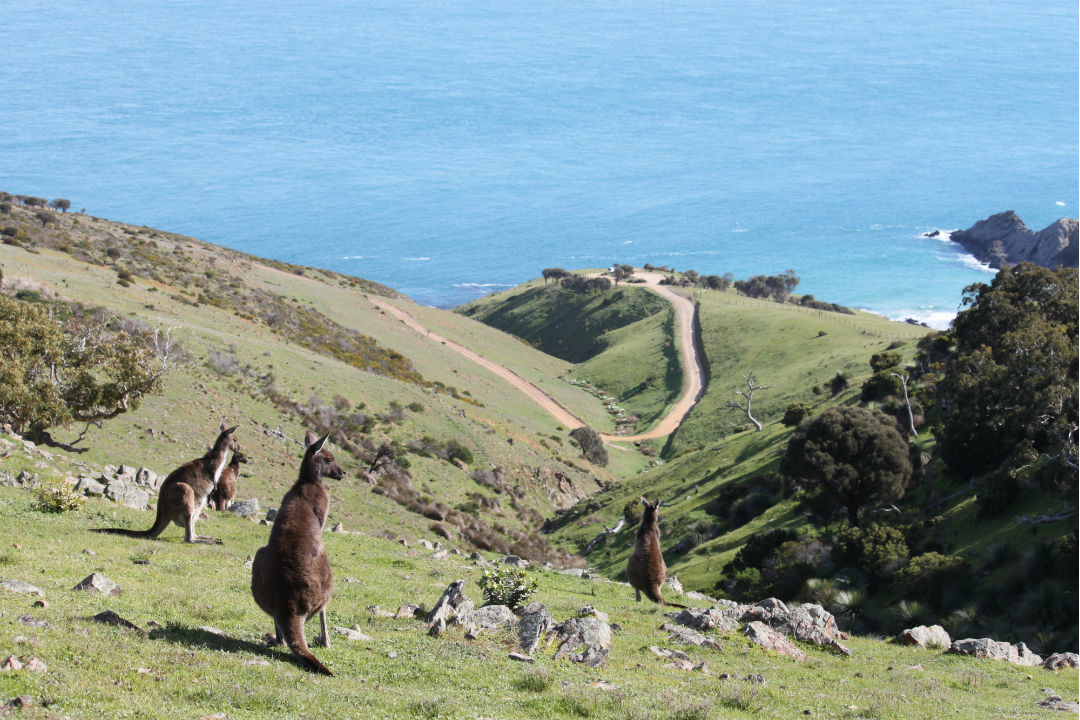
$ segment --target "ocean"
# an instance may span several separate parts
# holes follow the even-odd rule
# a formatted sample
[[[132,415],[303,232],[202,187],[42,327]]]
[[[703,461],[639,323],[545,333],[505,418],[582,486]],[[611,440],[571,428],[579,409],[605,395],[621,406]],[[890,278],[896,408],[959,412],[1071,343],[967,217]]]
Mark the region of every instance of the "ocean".
[[[67,4],[13,0],[5,4],[0,90],[0,190],[69,200],[91,214],[174,231],[263,256],[338,270],[387,284],[423,303],[447,308],[540,275],[540,270],[645,263],[739,277],[796,270],[801,294],[943,327],[956,312],[965,286],[994,276],[958,248],[923,232],[966,227],[991,214],[1012,208],[1034,230],[1078,211],[1078,11],[1075,1],[935,0],[877,3],[852,0],[700,1],[390,1],[90,0]]]

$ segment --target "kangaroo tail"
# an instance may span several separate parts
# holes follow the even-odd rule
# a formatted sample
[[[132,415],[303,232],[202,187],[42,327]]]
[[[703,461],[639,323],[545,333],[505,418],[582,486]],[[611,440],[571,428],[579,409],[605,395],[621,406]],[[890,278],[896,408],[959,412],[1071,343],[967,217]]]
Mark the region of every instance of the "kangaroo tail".
[[[285,623],[278,623],[278,627],[282,631],[286,643],[295,656],[299,659],[306,670],[330,676],[334,676],[332,672],[316,658],[308,649],[304,629],[304,618],[299,616],[289,617]]]
[[[164,513],[161,502],[158,503],[157,514],[153,526],[149,529],[140,531],[123,528],[95,528],[91,530],[94,532],[116,534],[129,537],[142,538],[156,538],[168,527],[169,519]]]
[[[667,606],[687,609],[687,606],[667,601],[662,596],[658,587],[656,588],[650,588],[643,592],[648,598],[654,602]]]

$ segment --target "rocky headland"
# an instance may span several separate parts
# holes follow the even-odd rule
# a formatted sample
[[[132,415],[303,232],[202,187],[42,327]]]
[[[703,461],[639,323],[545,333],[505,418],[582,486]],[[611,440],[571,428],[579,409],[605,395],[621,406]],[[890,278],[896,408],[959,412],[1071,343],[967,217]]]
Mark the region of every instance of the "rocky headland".
[[[1014,211],[1008,210],[979,221],[966,230],[953,231],[949,239],[960,244],[977,259],[997,269],[1027,261],[1053,270],[1061,266],[1078,267],[1078,223],[1076,219],[1062,218],[1040,231],[1036,232],[1028,228]]]

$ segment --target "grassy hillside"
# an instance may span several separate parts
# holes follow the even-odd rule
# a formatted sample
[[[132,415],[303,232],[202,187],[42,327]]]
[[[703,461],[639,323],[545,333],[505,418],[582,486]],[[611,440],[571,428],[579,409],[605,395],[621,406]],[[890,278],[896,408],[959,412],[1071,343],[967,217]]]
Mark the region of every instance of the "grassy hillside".
[[[175,536],[152,542],[92,534],[88,528],[119,522],[139,523],[142,514],[94,501],[74,514],[54,515],[33,511],[27,492],[0,487],[0,534],[15,541],[0,552],[0,578],[27,580],[45,593],[43,598],[0,590],[0,652],[43,661],[46,671],[0,671],[0,700],[27,695],[34,704],[11,715],[21,717],[193,718],[337,717],[346,718],[621,718],[629,720],[700,720],[804,716],[844,718],[1006,717],[1038,718],[1047,712],[1036,704],[1052,693],[1068,699],[1077,697],[1077,675],[895,646],[872,639],[852,638],[847,659],[807,646],[810,659],[802,663],[761,650],[738,633],[714,634],[721,649],[682,648],[709,673],[668,668],[646,646],[675,647],[658,627],[665,619],[653,604],[637,603],[626,586],[536,570],[536,596],[560,622],[590,604],[618,623],[607,665],[596,670],[552,657],[555,648],[537,651],[535,666],[509,660],[515,636],[491,632],[469,641],[458,627],[432,639],[421,620],[379,617],[371,607],[394,611],[405,601],[432,605],[451,580],[465,579],[465,593],[480,601],[479,568],[459,555],[437,561],[410,536],[406,545],[361,533],[327,533],[325,541],[335,576],[335,594],[328,611],[330,627],[359,627],[369,638],[354,642],[333,630],[331,647],[312,650],[337,676],[313,677],[296,666],[284,650],[265,646],[262,638],[273,626],[251,600],[246,559],[265,542],[269,529],[234,516],[213,514],[204,531],[225,540],[222,546],[187,546]],[[91,595],[71,589],[93,571],[120,583],[120,596]],[[108,609],[140,627],[142,632],[96,623],[91,617]],[[331,503],[330,522],[340,519],[341,502]],[[309,641],[317,635],[317,622],[308,624]],[[25,615],[50,627],[27,625]]]

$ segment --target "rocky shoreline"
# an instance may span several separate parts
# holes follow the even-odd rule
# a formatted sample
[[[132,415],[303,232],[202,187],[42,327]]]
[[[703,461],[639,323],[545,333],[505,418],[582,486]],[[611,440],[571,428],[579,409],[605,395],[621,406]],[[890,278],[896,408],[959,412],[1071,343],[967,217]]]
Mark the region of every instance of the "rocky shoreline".
[[[948,239],[959,244],[978,260],[996,269],[1027,262],[1051,269],[1063,266],[1078,267],[1078,221],[1063,217],[1037,233],[1029,229],[1013,210],[1008,210],[979,221],[966,230],[959,230],[948,233]],[[936,230],[927,233],[923,236],[939,238],[947,233]]]

